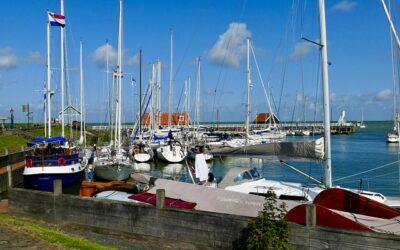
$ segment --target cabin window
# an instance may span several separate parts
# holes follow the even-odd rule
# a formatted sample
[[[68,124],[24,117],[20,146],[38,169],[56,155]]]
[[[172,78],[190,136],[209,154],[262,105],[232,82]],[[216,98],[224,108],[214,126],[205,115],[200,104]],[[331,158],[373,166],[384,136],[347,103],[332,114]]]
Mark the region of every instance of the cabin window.
[[[250,169],[249,171],[252,177],[255,178],[259,178],[260,176],[259,171],[258,173],[257,169],[253,168],[254,169]]]

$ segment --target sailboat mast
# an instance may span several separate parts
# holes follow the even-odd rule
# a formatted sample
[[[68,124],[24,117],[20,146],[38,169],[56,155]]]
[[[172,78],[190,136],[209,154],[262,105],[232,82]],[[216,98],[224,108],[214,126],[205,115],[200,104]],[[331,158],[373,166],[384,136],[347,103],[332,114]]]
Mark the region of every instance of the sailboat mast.
[[[389,11],[386,5],[384,0],[381,0],[381,2],[385,12],[387,18],[392,32],[395,37],[397,45],[398,45],[398,46],[400,50],[400,40],[399,38],[393,22],[390,15]]]
[[[64,56],[65,58],[64,51],[64,41],[65,29],[62,25],[60,34],[61,50],[60,54],[61,60],[60,68],[61,76],[61,84],[60,82],[61,88],[61,136],[63,137],[65,136],[65,132],[64,125],[65,127],[64,114],[64,96],[65,68],[65,64],[64,66],[65,61]],[[61,4],[61,15],[64,16],[64,0],[60,0]]]
[[[139,55],[139,135],[140,141],[142,138],[142,125],[141,127],[142,119],[142,51],[140,48]]]
[[[81,40],[80,42],[80,140],[83,139],[83,54],[82,56],[83,50],[83,45]]]
[[[117,132],[117,149],[119,150],[121,146],[121,119],[122,111],[121,113],[122,103],[122,0],[120,0],[119,3],[119,20],[118,41],[118,65],[117,69],[118,87],[118,104],[117,102],[118,109],[117,118],[118,116],[117,127],[118,131]]]
[[[50,38],[50,25],[51,27],[50,21],[48,21],[47,28],[47,90],[46,94],[47,104],[47,120],[48,126],[47,124],[48,130],[48,134],[47,132],[48,137],[51,137],[51,62]]]
[[[173,92],[172,88],[173,84],[173,31],[171,28],[170,33],[170,63],[169,82],[169,98],[168,117],[168,127],[171,128],[172,120],[172,98]]]
[[[200,105],[201,105],[200,101],[201,83],[201,61],[200,57],[198,57],[197,62],[197,67],[198,67],[197,71],[197,75],[196,98],[196,103],[195,101],[196,107],[196,117],[197,129],[199,128],[200,118]]]
[[[325,171],[325,185],[328,189],[332,186],[331,159],[331,151],[330,114],[329,89],[328,63],[327,48],[326,28],[325,11],[325,0],[319,0],[319,9],[320,29],[321,51],[321,66],[322,70],[323,90],[323,99],[324,121],[324,127],[325,159],[324,163]]]
[[[398,111],[397,110],[398,103],[397,96],[397,79],[395,57],[395,50],[393,42],[393,34],[394,33],[390,32],[390,42],[391,58],[392,70],[393,90],[393,114],[394,128],[396,131],[397,132],[398,131],[397,116]],[[388,11],[390,15],[391,12],[391,7],[390,2],[389,0]]]
[[[106,70],[105,75],[106,81],[106,85],[108,89],[108,113],[109,119],[108,123],[110,131],[110,140],[112,140],[113,129],[112,128],[113,123],[112,118],[113,118],[112,114],[113,104],[112,106],[113,101],[112,100],[114,89],[114,85],[111,87],[109,83],[109,53],[108,55],[109,45],[108,40],[106,40],[106,52],[105,50],[106,56]]]
[[[250,123],[250,86],[251,82],[250,75],[250,40],[251,39],[247,38],[247,48],[246,59],[247,63],[246,70],[246,86],[247,90],[246,107],[246,143],[248,142],[250,127],[249,129]]]

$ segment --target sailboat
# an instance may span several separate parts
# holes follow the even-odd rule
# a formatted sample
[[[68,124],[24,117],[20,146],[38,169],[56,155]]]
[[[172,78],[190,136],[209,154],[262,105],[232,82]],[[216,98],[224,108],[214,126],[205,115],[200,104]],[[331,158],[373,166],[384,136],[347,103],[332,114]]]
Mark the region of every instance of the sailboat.
[[[361,110],[361,121],[359,122],[357,122],[356,126],[362,129],[366,128],[366,124],[365,126],[364,122],[363,107]]]
[[[396,67],[397,63],[395,61],[395,54],[397,50],[394,47],[393,38],[394,36],[399,49],[400,47],[400,41],[396,30],[391,18],[390,13],[390,8],[389,11],[385,4],[382,0],[382,4],[391,29],[390,37],[391,53],[391,57],[393,84],[393,107],[394,111],[393,113],[394,117],[393,118],[394,124],[393,131],[388,133],[386,141],[389,143],[400,143],[400,115],[397,109],[398,103],[397,96],[398,98],[397,81],[397,77]]]
[[[145,143],[144,142],[142,137],[143,133],[142,128],[142,50],[140,50],[139,55],[139,115],[138,119],[139,133],[139,140],[135,142],[133,149],[133,156],[136,162],[147,162],[151,160],[153,155],[153,152],[150,146]]]
[[[187,152],[186,148],[180,142],[173,140],[172,135],[172,96],[173,74],[173,32],[171,29],[170,38],[170,68],[169,91],[169,112],[168,116],[169,134],[169,138],[168,145],[161,146],[156,149],[158,159],[171,163],[176,163],[181,162],[187,157]]]
[[[45,137],[37,137],[32,141],[26,144],[33,149],[26,157],[26,162],[23,174],[25,187],[38,190],[49,191],[53,191],[53,181],[57,179],[61,179],[63,188],[79,183],[82,179],[84,174],[84,168],[81,163],[82,159],[79,155],[78,149],[72,145],[68,145],[66,138],[62,136],[52,136],[51,98],[53,93],[51,90],[51,75],[50,36],[51,26],[61,26],[61,61],[64,62],[64,29],[65,25],[64,6],[64,1],[61,0],[61,13],[59,14],[48,12],[47,35],[47,85],[45,93],[46,99],[45,111],[47,120],[45,127]],[[63,72],[60,78],[63,79]],[[60,82],[63,86],[63,81]],[[62,90],[62,95],[64,94]]]
[[[220,187],[228,190],[245,193],[260,195],[264,195],[268,190],[272,190],[276,193],[278,198],[286,200],[312,201],[316,195],[324,190],[332,187],[331,141],[330,122],[329,86],[328,71],[327,46],[325,14],[325,5],[324,0],[319,0],[320,38],[320,42],[316,44],[320,45],[321,57],[321,62],[323,89],[323,106],[324,118],[323,122],[324,128],[324,157],[323,161],[324,165],[324,183],[323,183],[309,175],[286,163],[281,161],[284,165],[305,176],[309,179],[315,182],[315,184],[309,184],[279,181],[275,181],[264,178],[254,169],[231,169],[231,172],[226,175],[227,180],[220,183]],[[357,193],[361,195],[377,201],[383,203],[387,201],[386,197],[380,193],[370,192],[359,190],[348,190]]]
[[[117,90],[117,95],[115,109],[116,107],[115,113],[116,119],[115,124],[114,143],[113,147],[107,147],[100,150],[100,155],[94,159],[94,172],[97,177],[102,179],[111,181],[114,180],[124,180],[129,178],[132,171],[132,166],[131,161],[123,148],[122,150],[121,125],[122,103],[122,40],[122,0],[119,0],[119,20],[118,43],[118,62],[116,71],[113,76],[116,80]]]

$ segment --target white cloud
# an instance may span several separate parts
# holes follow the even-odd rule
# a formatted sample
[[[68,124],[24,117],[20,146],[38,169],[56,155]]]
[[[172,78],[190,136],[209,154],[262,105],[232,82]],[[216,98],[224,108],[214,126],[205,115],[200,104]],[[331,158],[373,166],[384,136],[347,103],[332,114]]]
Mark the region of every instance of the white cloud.
[[[0,69],[10,69],[16,67],[16,66],[18,62],[17,56],[14,53],[11,47],[3,47],[5,48],[0,48]]]
[[[241,62],[242,57],[246,50],[246,39],[251,37],[251,32],[247,29],[247,25],[244,23],[231,23],[228,28],[223,34],[219,36],[218,40],[211,49],[208,54],[208,59],[218,64],[226,66],[235,67],[239,67]]]
[[[385,89],[377,93],[377,94],[375,98],[376,100],[381,101],[387,101],[392,98],[392,91],[389,89]]]
[[[28,63],[43,64],[44,62],[42,55],[41,56],[40,52],[36,51],[32,51],[30,52],[29,52],[26,58],[26,59]]]
[[[139,55],[140,57],[139,53],[134,54],[131,58],[130,56],[126,61],[126,65],[130,66],[139,64],[139,59],[140,61]]]
[[[314,45],[309,42],[303,41],[305,42],[302,42],[295,44],[294,48],[292,52],[289,56],[289,58],[294,59],[307,55],[311,50],[313,46]]]
[[[108,44],[105,44],[99,47],[93,52],[92,57],[93,62],[95,62],[99,67],[104,68],[106,67],[107,57],[108,57],[109,64],[110,68],[115,66],[117,62],[117,52],[112,46]]]
[[[331,11],[338,11],[347,12],[352,10],[356,7],[357,3],[353,1],[343,0],[332,6]]]

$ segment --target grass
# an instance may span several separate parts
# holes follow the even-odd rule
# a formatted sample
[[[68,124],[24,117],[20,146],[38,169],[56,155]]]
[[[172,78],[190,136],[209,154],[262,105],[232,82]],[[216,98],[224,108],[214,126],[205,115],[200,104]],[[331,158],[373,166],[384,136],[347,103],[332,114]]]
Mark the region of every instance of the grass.
[[[18,151],[21,147],[26,145],[27,139],[21,137],[16,135],[0,135],[0,154],[4,153],[5,149],[7,149],[11,152]],[[109,132],[105,131],[94,131],[88,129],[87,140],[87,145],[91,145],[95,144],[101,145],[105,145],[109,143]],[[24,132],[32,135],[33,136],[39,136],[44,137],[44,128],[35,128],[27,129],[25,126]],[[52,126],[52,135],[55,136],[61,135],[61,125]],[[80,134],[79,130],[73,129],[72,130],[73,139],[74,138],[78,139]],[[67,138],[70,137],[71,132],[70,127],[65,127],[65,134]],[[14,127],[21,127],[22,124],[20,124]]]
[[[20,150],[21,146],[27,145],[26,144],[27,140],[24,138],[18,136],[12,135],[3,135],[1,136],[0,137],[0,152],[4,152],[6,148],[7,149],[10,151],[13,151]]]
[[[75,249],[94,250],[113,249],[108,246],[104,246],[94,242],[81,238],[74,236],[69,235],[57,229],[47,227],[40,225],[32,219],[24,218],[23,219],[7,214],[0,214],[0,225],[2,224],[7,226],[22,233],[27,234],[31,237],[41,239],[43,242],[58,246],[67,249]]]

